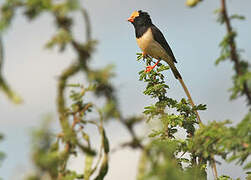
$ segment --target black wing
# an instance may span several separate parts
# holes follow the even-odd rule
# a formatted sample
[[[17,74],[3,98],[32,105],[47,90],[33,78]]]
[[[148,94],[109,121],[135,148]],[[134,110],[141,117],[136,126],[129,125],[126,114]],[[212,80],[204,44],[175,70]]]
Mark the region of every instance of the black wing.
[[[165,38],[161,31],[155,26],[153,25],[152,24],[151,28],[154,39],[165,49],[168,54],[173,60],[176,64],[177,63],[176,59],[172,51]]]

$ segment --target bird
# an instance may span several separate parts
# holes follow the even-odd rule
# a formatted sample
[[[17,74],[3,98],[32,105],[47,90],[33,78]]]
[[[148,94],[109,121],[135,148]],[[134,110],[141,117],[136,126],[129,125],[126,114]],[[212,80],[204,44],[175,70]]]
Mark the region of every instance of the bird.
[[[158,64],[161,60],[164,60],[169,66],[173,73],[175,78],[178,79],[185,92],[187,96],[189,101],[193,107],[195,106],[191,96],[184,82],[180,73],[174,64],[178,62],[177,61],[170,47],[161,31],[153,24],[150,16],[147,12],[140,10],[136,11],[135,10],[127,20],[133,24],[135,30],[136,40],[138,45],[142,51],[142,53],[143,57],[150,56],[158,61],[152,66],[147,66],[145,72],[148,72],[154,69]],[[197,116],[198,121],[201,122],[199,115],[197,111],[195,111]]]

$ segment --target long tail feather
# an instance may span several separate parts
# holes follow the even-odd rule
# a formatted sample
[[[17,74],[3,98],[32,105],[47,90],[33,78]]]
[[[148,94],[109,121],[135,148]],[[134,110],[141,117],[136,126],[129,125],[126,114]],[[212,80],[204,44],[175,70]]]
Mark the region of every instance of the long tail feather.
[[[171,66],[170,66],[173,73],[176,79],[180,79],[178,78],[182,79],[182,78],[179,72],[173,63]]]
[[[183,80],[182,81],[182,77],[175,65],[173,60],[172,60],[169,58],[167,58],[163,59],[167,62],[173,73],[176,79],[178,79],[186,94],[190,103],[192,106],[193,108],[195,105],[189,92],[188,89],[185,84]],[[195,111],[197,118],[197,119],[200,124],[201,126],[202,124],[202,123],[199,115],[196,109]]]
[[[195,106],[191,96],[183,80],[181,79],[183,78],[178,78],[178,79],[184,90],[188,98],[188,99],[192,106],[193,108]],[[199,123],[202,124],[200,117],[196,109],[195,112]]]

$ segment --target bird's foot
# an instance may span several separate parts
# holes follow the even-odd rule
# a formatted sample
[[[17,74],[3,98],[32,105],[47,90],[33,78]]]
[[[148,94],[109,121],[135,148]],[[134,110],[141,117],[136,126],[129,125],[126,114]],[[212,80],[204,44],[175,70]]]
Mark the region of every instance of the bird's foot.
[[[147,66],[145,70],[145,72],[149,72],[156,66]]]
[[[144,52],[142,52],[142,56],[144,60],[145,59],[149,56]]]

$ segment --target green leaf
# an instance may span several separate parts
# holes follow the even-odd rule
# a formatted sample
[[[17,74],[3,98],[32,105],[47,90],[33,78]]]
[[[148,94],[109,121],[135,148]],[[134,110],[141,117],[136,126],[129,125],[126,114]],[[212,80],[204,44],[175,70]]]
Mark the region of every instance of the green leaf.
[[[251,169],[251,162],[249,163],[247,163],[244,167],[244,169]]]
[[[109,153],[109,148],[110,150],[109,145],[109,141],[107,137],[104,129],[103,130],[103,137],[104,151],[105,153]]]
[[[108,171],[108,157],[105,153],[101,166],[101,168],[98,175],[94,180],[103,180],[106,175]]]
[[[245,17],[241,15],[235,14],[232,15],[228,18],[232,19],[245,20]]]
[[[84,174],[85,180],[89,180],[91,175],[92,175],[92,168],[93,160],[94,156],[89,156],[91,155],[86,154],[85,159],[85,165]]]
[[[52,49],[50,48],[52,48],[57,45],[57,47],[58,45],[61,51],[63,51],[64,50],[66,45],[72,41],[72,36],[69,31],[66,30],[61,28],[61,29],[58,30],[57,34],[53,36],[51,40],[48,43],[47,41],[46,48]]]
[[[217,180],[233,180],[230,176],[224,175],[223,175],[219,177],[218,176]]]
[[[205,104],[200,104],[196,106],[192,109],[197,110],[206,110],[207,108]]]

